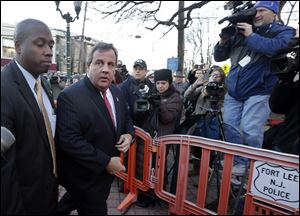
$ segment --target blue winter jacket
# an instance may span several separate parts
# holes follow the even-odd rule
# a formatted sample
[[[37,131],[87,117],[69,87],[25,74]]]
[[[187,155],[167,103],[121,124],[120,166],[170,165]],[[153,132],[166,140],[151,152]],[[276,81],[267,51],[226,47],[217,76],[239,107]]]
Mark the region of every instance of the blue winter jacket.
[[[288,43],[295,33],[295,31],[292,27],[284,26],[274,22],[275,23],[270,24],[254,29],[253,33],[246,38],[240,34],[235,35],[229,42],[224,45],[216,44],[214,50],[214,57],[216,62],[227,60],[229,57],[231,61],[231,69],[226,79],[226,83],[229,95],[237,100],[242,101],[247,100],[250,96],[259,95],[266,95],[271,94],[272,89],[277,80],[277,76],[271,71],[271,59],[278,54],[278,51],[288,47]],[[247,64],[239,64],[241,60],[248,55],[251,61]]]

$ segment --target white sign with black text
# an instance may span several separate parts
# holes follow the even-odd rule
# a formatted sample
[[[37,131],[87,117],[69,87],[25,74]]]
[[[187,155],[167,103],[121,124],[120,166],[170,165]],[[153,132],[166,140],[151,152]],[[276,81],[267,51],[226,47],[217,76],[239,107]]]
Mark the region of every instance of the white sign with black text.
[[[254,162],[253,176],[251,184],[251,191],[254,195],[286,205],[295,208],[299,208],[299,169],[294,169],[281,166],[273,164],[259,161]]]

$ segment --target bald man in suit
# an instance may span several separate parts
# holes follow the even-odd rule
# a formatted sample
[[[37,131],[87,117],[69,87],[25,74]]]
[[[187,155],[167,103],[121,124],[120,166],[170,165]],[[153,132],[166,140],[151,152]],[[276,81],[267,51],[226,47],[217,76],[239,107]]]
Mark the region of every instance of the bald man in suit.
[[[56,175],[55,156],[55,150],[51,150],[50,144],[55,132],[55,119],[53,98],[50,91],[50,87],[45,79],[43,79],[42,74],[47,72],[51,64],[53,54],[52,50],[54,43],[50,30],[46,24],[38,20],[31,19],[27,19],[20,22],[16,27],[14,38],[16,56],[1,72],[1,126],[8,128],[13,134],[16,139],[11,148],[6,151],[2,156],[1,167],[1,214],[25,214],[31,215],[36,214],[42,215],[49,214],[54,214],[56,211],[58,195],[58,188]],[[41,95],[46,112],[43,112],[39,102],[35,87],[35,83],[41,83]],[[47,124],[45,118],[49,120],[51,124]]]

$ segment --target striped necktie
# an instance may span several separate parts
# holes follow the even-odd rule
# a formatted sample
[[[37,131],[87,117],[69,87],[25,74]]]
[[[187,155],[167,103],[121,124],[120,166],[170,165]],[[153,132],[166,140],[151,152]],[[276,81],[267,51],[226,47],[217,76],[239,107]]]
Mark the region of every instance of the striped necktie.
[[[114,125],[115,126],[116,126],[113,114],[112,108],[109,101],[108,100],[106,94],[108,92],[104,91],[106,92],[103,92],[103,98],[105,103],[110,115],[112,121]]]

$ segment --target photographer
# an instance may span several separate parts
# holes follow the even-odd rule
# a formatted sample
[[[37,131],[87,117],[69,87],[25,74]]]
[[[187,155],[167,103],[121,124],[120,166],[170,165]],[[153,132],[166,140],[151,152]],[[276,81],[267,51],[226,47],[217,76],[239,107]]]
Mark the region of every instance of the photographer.
[[[128,103],[131,116],[133,120],[134,125],[140,127],[142,127],[145,121],[145,117],[149,112],[149,110],[141,111],[137,111],[136,108],[136,100],[142,98],[146,94],[150,95],[154,93],[155,93],[155,88],[154,84],[149,81],[146,77],[147,71],[147,66],[145,61],[141,59],[135,61],[133,67],[133,73],[131,77],[131,75],[123,82],[119,85],[119,86],[124,94],[125,98]]]
[[[280,114],[285,114],[285,120],[281,123],[272,127],[265,133],[264,144],[264,148],[266,148],[281,152],[299,155],[299,96],[299,74],[296,80],[280,80],[275,86],[272,92],[269,102],[270,107],[272,112]]]
[[[148,117],[149,121],[145,122],[144,126],[150,134],[154,134],[157,136],[161,136],[169,134],[173,134],[176,127],[178,123],[180,118],[183,105],[181,98],[180,93],[173,85],[172,71],[167,69],[161,69],[154,72],[154,77],[156,88],[160,96],[159,100],[154,101],[154,108],[152,114]]]
[[[269,102],[272,112],[285,115],[284,121],[269,128],[264,135],[264,139],[263,148],[270,149],[281,152],[299,155],[299,31],[296,36],[290,40],[288,49],[283,50],[282,54],[272,60],[271,66],[280,80],[274,87]]]
[[[268,101],[273,87],[277,81],[276,75],[271,71],[270,64],[271,58],[276,55],[279,50],[287,47],[289,41],[295,33],[293,28],[276,23],[276,17],[279,10],[279,1],[259,1],[253,6],[256,10],[256,14],[253,20],[253,26],[245,22],[237,22],[236,26],[237,30],[237,34],[231,35],[223,29],[220,35],[220,41],[215,45],[214,52],[215,62],[224,61],[230,58],[231,62],[231,66],[230,71],[226,79],[226,83],[228,90],[224,102],[224,122],[240,129],[243,135],[243,139],[244,144],[253,147],[261,148],[263,141],[263,126],[269,117],[270,111]],[[246,158],[239,157],[235,157],[235,164],[232,170],[233,175],[243,175],[247,162]]]
[[[193,94],[191,96],[191,90],[196,88],[197,85],[201,86],[200,83],[205,82],[207,82],[207,80],[205,80],[205,76],[206,70],[202,69],[195,69],[193,73],[193,79],[194,79],[192,83],[189,83],[189,85],[183,95],[184,101],[184,116],[187,118],[194,112],[197,101],[197,97]],[[198,91],[197,94],[198,96],[200,91]],[[196,81],[199,84],[195,84]],[[188,92],[190,93],[185,93]]]
[[[195,75],[197,79],[193,84],[189,86],[189,88],[185,91],[184,96],[186,98],[190,100],[197,100],[196,104],[195,109],[192,114],[192,115],[205,114],[206,111],[211,107],[207,93],[206,88],[208,82],[216,82],[220,84],[221,85],[223,85],[225,81],[225,74],[221,68],[216,68],[218,69],[213,70],[210,75],[209,81],[204,80],[204,74],[202,70],[197,70]],[[219,101],[218,107],[220,108],[222,105],[225,91],[223,91]]]
[[[204,136],[207,138],[213,138],[218,139],[218,137],[208,137],[200,133],[199,126],[205,121],[201,117],[205,115],[207,111],[213,109],[211,108],[220,110],[223,104],[224,97],[226,90],[224,86],[225,78],[225,74],[221,68],[216,68],[212,70],[208,81],[204,80],[204,74],[202,70],[197,70],[195,75],[198,79],[185,91],[184,97],[190,100],[196,100],[195,108],[191,116],[185,120],[186,124],[189,129],[187,133],[188,134],[199,136]],[[207,89],[206,89],[209,84],[209,82],[212,83],[214,82],[218,84],[219,89],[212,90],[212,95],[208,94]],[[190,173],[191,175],[199,173],[199,164],[198,160],[193,159],[193,171]],[[201,156],[201,148],[193,148],[193,156],[199,160]],[[212,107],[212,102],[215,98],[216,100],[214,106],[216,107]]]
[[[141,59],[139,59],[134,62],[133,69],[133,74],[129,76],[126,80],[122,82],[119,86],[122,91],[127,102],[129,107],[129,111],[134,125],[141,128],[145,130],[144,124],[148,115],[153,111],[150,109],[140,109],[138,102],[142,99],[147,95],[151,95],[155,93],[155,87],[153,83],[146,78],[147,70],[147,65],[145,61]],[[137,161],[136,178],[142,180],[143,176],[144,165],[143,160],[144,162],[144,146],[143,142],[139,139],[137,139],[137,157],[136,155]],[[138,200],[137,205],[141,207],[145,207],[149,205],[152,200],[147,199],[142,193],[138,193]],[[121,192],[123,190],[120,188]]]
[[[154,101],[154,107],[153,111],[147,120],[144,126],[150,134],[154,134],[154,137],[157,137],[165,135],[174,134],[176,126],[178,126],[181,115],[183,104],[180,93],[173,85],[172,71],[168,69],[161,69],[154,72],[154,77],[156,88],[160,96],[160,99]],[[166,160],[165,172],[164,189],[168,183],[167,168],[167,162]],[[151,189],[148,193],[148,195],[152,195],[152,199],[154,194]],[[152,162],[152,167],[155,167],[155,158]],[[166,155],[168,155],[170,144],[166,151]]]
[[[189,71],[188,76],[187,78],[190,85],[194,83],[195,82],[197,78],[195,76],[197,70],[201,70],[203,69],[204,71],[204,64],[198,65],[199,64],[195,64],[193,67],[193,69]]]

